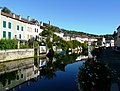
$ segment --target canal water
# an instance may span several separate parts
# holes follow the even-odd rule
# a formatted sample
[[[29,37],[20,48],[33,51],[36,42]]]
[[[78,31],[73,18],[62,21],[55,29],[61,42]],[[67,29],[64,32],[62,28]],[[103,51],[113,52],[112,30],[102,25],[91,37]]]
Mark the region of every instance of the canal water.
[[[37,58],[37,60],[34,60],[33,58],[21,60],[14,61],[12,62],[0,63],[0,91],[78,91],[77,81],[77,75],[79,68],[80,67],[81,67],[84,61],[85,60],[81,60],[81,56],[77,54],[72,54],[70,55],[60,55],[55,57],[51,59],[47,58],[48,57],[42,58]]]

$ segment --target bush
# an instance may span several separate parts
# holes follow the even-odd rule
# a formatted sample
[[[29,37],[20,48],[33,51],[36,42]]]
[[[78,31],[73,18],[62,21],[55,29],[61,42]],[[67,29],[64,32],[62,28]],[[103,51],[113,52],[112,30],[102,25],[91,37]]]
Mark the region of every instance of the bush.
[[[13,49],[17,49],[17,40],[13,39],[1,39],[0,42],[0,50]]]
[[[29,45],[27,44],[23,45],[22,43],[20,46],[20,50],[21,49],[29,48]]]

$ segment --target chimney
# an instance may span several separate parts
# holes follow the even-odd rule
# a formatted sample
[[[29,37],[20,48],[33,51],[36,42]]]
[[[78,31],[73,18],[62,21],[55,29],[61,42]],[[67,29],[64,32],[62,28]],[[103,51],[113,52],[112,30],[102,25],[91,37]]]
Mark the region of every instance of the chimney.
[[[50,27],[51,23],[49,20],[49,25]]]
[[[43,26],[43,23],[42,22],[38,23],[41,25],[39,26]]]
[[[30,16],[29,17],[28,15],[27,20],[30,21]]]
[[[15,14],[13,13],[12,12],[13,18],[15,18]]]
[[[1,16],[2,7],[0,7],[0,14]]]
[[[19,20],[21,20],[21,16],[19,14]]]

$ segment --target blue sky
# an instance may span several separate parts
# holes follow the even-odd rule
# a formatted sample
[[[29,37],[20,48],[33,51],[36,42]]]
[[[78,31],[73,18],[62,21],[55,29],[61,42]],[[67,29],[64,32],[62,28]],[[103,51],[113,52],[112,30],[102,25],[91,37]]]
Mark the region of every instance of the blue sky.
[[[74,30],[88,33],[101,35],[102,34],[112,34],[120,24],[120,11],[119,13],[120,5],[120,0],[18,0],[0,0],[0,6],[6,7],[16,14],[23,16],[21,17],[27,18],[27,16],[30,16],[32,20],[32,18],[34,18],[40,21],[45,22],[51,21],[51,24],[68,30]]]

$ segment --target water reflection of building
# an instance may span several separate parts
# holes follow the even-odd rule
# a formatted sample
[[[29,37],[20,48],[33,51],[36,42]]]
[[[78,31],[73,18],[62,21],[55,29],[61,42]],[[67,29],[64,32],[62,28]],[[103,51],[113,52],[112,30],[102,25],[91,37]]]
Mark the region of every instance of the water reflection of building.
[[[48,79],[52,79],[56,77],[56,71],[64,71],[66,70],[65,67],[68,63],[69,64],[75,62],[75,60],[79,55],[74,54],[68,55],[61,55],[63,54],[59,55],[51,60],[50,60],[46,57],[42,59],[37,60],[40,61],[36,63],[40,64],[38,65],[45,64],[43,68],[42,66],[41,69],[37,68],[34,64],[34,59],[19,60],[17,61],[10,62],[4,63],[4,65],[2,64],[0,64],[0,68],[2,65],[5,67],[2,69],[0,69],[0,91],[4,91],[11,89],[11,90],[22,89],[23,85],[25,86],[25,85],[29,86],[29,83],[30,85],[32,80],[33,82],[33,78],[36,82],[36,78],[38,79],[43,77]],[[4,73],[2,72],[6,71],[6,73]],[[84,56],[81,58],[85,58]]]
[[[33,78],[35,78],[40,74],[39,69],[35,66],[34,65],[34,60],[30,60],[29,58],[29,61],[27,60],[28,61],[24,60],[20,60],[22,61],[26,64],[23,64],[23,66],[20,66],[20,70],[19,68],[15,68],[7,71],[7,69],[5,70],[8,72],[4,73],[2,72],[0,76],[1,77],[0,80],[0,91],[5,91],[13,88],[13,90],[15,86],[19,85],[20,88],[20,84],[24,83],[24,82],[29,80]],[[8,64],[12,64],[11,65],[14,65],[15,61],[14,60],[13,64],[11,63],[13,62],[9,63],[9,62],[3,64],[7,67],[6,68],[9,68],[10,65],[8,66]],[[18,61],[20,62],[16,61],[18,62],[18,66],[21,65],[19,64],[23,62]],[[17,66],[17,62],[15,65],[14,67]]]
[[[77,57],[76,60],[77,61],[84,60],[88,59],[88,56],[85,56],[81,55]]]
[[[39,67],[42,67],[46,65],[46,58],[42,58],[44,59],[40,59],[40,62]]]

